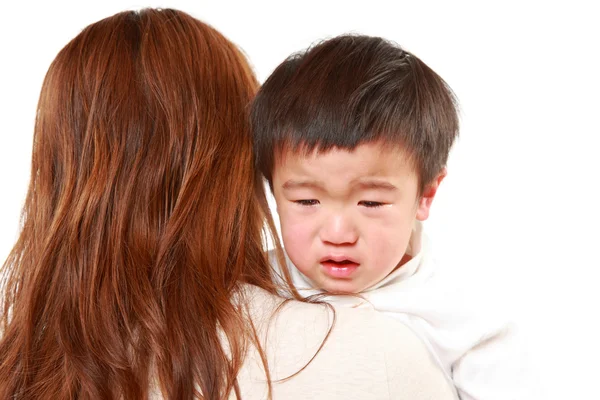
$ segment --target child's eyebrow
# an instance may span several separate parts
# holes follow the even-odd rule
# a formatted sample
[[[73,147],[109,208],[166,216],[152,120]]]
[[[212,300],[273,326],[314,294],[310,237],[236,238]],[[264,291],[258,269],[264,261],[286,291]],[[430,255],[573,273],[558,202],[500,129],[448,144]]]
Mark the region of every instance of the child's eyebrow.
[[[323,182],[319,181],[311,180],[288,180],[281,186],[285,190],[289,190],[302,188],[317,189],[322,190],[325,186]]]
[[[377,180],[373,180],[369,179],[370,180],[361,180],[356,182],[353,186],[361,190],[374,190],[397,191],[397,187],[390,183],[386,181]]]

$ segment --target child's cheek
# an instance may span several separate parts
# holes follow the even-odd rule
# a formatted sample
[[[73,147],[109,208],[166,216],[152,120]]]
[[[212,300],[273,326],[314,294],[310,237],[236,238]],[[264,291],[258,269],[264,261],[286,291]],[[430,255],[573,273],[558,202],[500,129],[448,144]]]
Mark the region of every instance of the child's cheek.
[[[390,229],[388,226],[381,229],[373,230],[369,232],[371,235],[369,242],[373,244],[369,248],[372,262],[377,274],[383,274],[383,277],[393,270],[400,262],[405,253],[410,236],[410,232],[402,229]]]
[[[292,262],[303,272],[311,263],[312,246],[315,236],[309,220],[289,215],[281,219],[282,229],[282,236],[285,249]]]

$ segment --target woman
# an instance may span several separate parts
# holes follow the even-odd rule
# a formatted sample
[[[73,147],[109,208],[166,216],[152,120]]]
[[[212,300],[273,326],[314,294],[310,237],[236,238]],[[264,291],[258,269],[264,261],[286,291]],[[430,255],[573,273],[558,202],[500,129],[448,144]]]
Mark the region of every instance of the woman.
[[[149,10],[121,13],[88,26],[59,53],[47,73],[40,96],[34,138],[31,181],[23,213],[23,230],[2,271],[4,290],[2,337],[0,344],[0,398],[109,399],[170,398],[174,399],[275,398],[445,398],[451,394],[442,374],[431,363],[424,348],[406,328],[368,311],[342,310],[332,312],[324,306],[280,299],[263,248],[263,226],[266,217],[272,226],[258,174],[254,171],[246,108],[257,89],[257,82],[241,53],[217,31],[177,10]]]

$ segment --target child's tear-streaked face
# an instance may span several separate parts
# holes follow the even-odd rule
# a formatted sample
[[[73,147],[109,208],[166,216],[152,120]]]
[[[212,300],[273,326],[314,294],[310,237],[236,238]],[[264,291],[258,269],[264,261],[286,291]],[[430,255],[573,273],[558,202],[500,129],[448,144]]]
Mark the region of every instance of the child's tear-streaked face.
[[[427,189],[423,196],[419,196],[418,189],[419,180],[411,159],[398,147],[391,148],[378,143],[366,143],[349,150],[335,148],[326,152],[315,151],[307,155],[302,152],[285,151],[277,156],[273,174],[273,188],[280,220],[282,237],[287,254],[296,267],[320,288],[330,292],[358,293],[377,283],[398,267],[406,251],[415,220],[426,220],[436,187],[444,176],[439,177],[433,191]]]

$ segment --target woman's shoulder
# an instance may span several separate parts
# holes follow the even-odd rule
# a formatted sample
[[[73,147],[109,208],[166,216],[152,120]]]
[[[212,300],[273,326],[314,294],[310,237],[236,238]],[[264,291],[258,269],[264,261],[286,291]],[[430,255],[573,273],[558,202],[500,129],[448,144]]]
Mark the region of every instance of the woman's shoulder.
[[[452,399],[450,386],[421,341],[407,326],[372,309],[359,309],[337,308],[323,304],[312,304],[294,301],[287,301],[253,286],[247,290],[253,321],[257,327],[267,358],[272,380],[294,377],[273,386],[275,398],[294,398],[293,393],[298,390],[307,398],[337,398],[360,399],[378,398],[411,399]],[[332,384],[336,389],[336,397],[332,397]],[[310,389],[311,396],[306,397],[306,388]]]
[[[360,338],[364,344],[371,343],[365,339],[372,338],[377,338],[377,347],[383,347],[389,352],[399,351],[405,354],[414,350],[420,353],[421,348],[425,349],[424,345],[412,330],[405,324],[369,307],[361,308],[338,307],[325,303],[309,303],[285,299],[279,296],[252,285],[246,285],[244,289],[251,316],[260,323],[266,323],[271,325],[283,323],[281,328],[293,328],[295,321],[300,321],[302,326],[307,326],[307,322],[311,322],[310,326],[323,328],[341,338],[355,341]]]
[[[279,296],[252,285],[247,285],[244,289],[251,317],[256,326],[266,328],[266,324],[270,330],[279,335],[297,329],[299,325],[305,328],[302,333],[307,337],[318,336],[323,333],[342,341],[355,342],[361,343],[361,347],[370,349],[374,351],[383,350],[388,354],[401,354],[406,355],[413,353],[420,356],[423,350],[427,351],[421,341],[408,326],[371,308],[356,308],[338,307],[325,303],[309,303],[285,299]]]
[[[394,399],[456,399],[456,393],[452,383],[448,379],[426,346],[413,330],[403,323],[371,308],[352,309],[346,308],[336,308],[339,320],[338,343],[370,343],[369,348],[361,350],[372,360],[378,361],[377,365],[381,365],[380,370],[385,371],[390,397]]]

